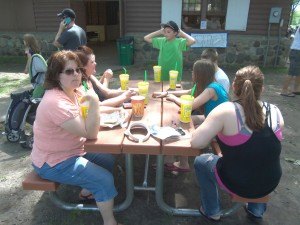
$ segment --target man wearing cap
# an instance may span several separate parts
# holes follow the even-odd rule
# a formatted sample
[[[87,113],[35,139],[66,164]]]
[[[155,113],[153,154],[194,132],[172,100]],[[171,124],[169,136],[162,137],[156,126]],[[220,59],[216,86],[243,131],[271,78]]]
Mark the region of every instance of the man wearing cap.
[[[178,79],[179,81],[182,77],[183,59],[182,52],[188,50],[188,47],[195,43],[195,39],[181,30],[178,26],[174,21],[170,21],[164,24],[161,24],[161,29],[151,33],[145,36],[144,40],[149,43],[152,43],[153,47],[159,49],[158,65],[162,66],[162,80],[166,81],[169,80],[169,71],[175,69],[179,72]],[[159,36],[165,36],[163,37],[157,37]],[[180,38],[176,38],[177,35]]]
[[[61,48],[65,50],[77,50],[78,46],[86,45],[87,41],[86,34],[84,30],[80,27],[75,24],[75,20],[76,16],[75,12],[71,9],[67,8],[57,15],[61,20],[60,26],[53,43],[56,47]]]

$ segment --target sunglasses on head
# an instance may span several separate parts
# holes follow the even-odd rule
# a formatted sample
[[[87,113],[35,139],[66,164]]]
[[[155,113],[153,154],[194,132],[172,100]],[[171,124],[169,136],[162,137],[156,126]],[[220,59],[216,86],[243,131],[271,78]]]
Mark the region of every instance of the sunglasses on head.
[[[76,70],[76,73],[82,73],[84,69],[80,67],[79,67],[75,69],[67,69],[62,72],[63,73],[65,73],[67,75],[74,75]]]

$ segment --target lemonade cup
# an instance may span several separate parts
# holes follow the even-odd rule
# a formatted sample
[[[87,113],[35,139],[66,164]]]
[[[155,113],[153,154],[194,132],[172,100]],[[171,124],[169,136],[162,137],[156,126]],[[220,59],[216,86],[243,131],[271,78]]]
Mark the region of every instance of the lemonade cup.
[[[145,98],[145,104],[148,104],[149,100],[148,92],[149,88],[149,82],[143,81],[141,82],[139,82],[138,85],[139,95],[144,96]]]
[[[193,96],[189,95],[183,95],[180,97],[181,105],[180,114],[180,118],[179,120],[184,123],[189,123],[191,120],[191,115],[192,109],[194,98]]]
[[[175,90],[176,88],[177,79],[178,75],[178,71],[174,70],[170,70],[169,73],[170,89]]]
[[[129,74],[120,74],[119,77],[120,78],[121,90],[127,90],[128,88],[129,78]]]
[[[88,114],[89,107],[89,103],[86,101],[80,104],[80,106],[81,114],[84,119],[86,119]]]
[[[144,113],[145,97],[140,95],[136,96],[132,96],[131,99],[132,108],[133,116],[138,117],[143,117]]]
[[[153,66],[154,76],[154,81],[157,82],[161,82],[161,66]]]

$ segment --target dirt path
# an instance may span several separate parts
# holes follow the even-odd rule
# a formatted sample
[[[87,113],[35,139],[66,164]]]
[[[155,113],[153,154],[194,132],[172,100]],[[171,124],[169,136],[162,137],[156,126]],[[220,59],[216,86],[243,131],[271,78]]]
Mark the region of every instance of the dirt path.
[[[30,225],[47,225],[57,224],[64,225],[81,225],[102,224],[102,220],[98,212],[89,212],[67,211],[61,210],[55,207],[50,201],[47,193],[35,191],[23,191],[21,187],[21,182],[25,174],[31,170],[31,163],[29,158],[30,152],[23,149],[17,144],[8,143],[3,135],[0,139],[0,224],[11,225],[17,224]],[[274,103],[281,109],[285,121],[285,125],[283,147],[281,157],[281,162],[283,170],[283,177],[277,189],[272,195],[267,211],[263,220],[255,223],[267,225],[290,225],[299,224],[300,217],[299,213],[300,209],[300,166],[295,165],[285,160],[287,158],[300,159],[300,96],[293,98],[285,98],[279,95],[282,80],[282,76],[277,74],[267,74],[266,79],[265,92],[263,96],[264,100]],[[127,225],[190,225],[199,223],[204,224],[211,224],[202,218],[184,217],[177,217],[164,214],[156,205],[154,193],[150,192],[146,193],[135,192],[135,198],[133,203],[126,211],[117,214],[118,220]],[[184,175],[180,175],[176,177],[167,176],[165,180],[165,201],[172,205],[187,206],[193,208],[197,208],[199,203],[198,196],[199,191],[193,173]],[[254,224],[251,220],[247,218],[244,211],[241,209],[235,214],[222,220],[221,224]],[[135,184],[142,184],[141,178],[143,173],[144,156],[134,156],[135,170]],[[59,193],[64,199],[76,202],[77,198],[78,188],[64,186]],[[120,193],[116,200],[119,202],[124,198],[124,175],[120,179],[116,179],[116,184]],[[150,185],[153,185],[155,180],[154,171],[150,170]],[[123,156],[118,156],[117,162],[122,166],[124,163]],[[226,207],[230,204],[228,198],[224,197],[223,205]],[[143,74],[142,71],[134,71],[138,74]],[[190,159],[191,166],[194,159]],[[152,162],[155,157],[151,157]]]

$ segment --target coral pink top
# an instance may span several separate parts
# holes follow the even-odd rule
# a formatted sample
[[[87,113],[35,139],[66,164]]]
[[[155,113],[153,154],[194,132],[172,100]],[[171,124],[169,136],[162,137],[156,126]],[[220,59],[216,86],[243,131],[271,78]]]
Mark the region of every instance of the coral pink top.
[[[86,138],[80,137],[67,131],[61,127],[63,123],[78,116],[80,113],[80,108],[78,102],[73,103],[65,93],[58,89],[46,90],[44,97],[38,107],[33,129],[34,133],[34,142],[31,155],[31,159],[34,165],[40,168],[45,163],[49,164],[52,167],[61,162],[73,156],[81,156],[85,154],[83,146]]]

